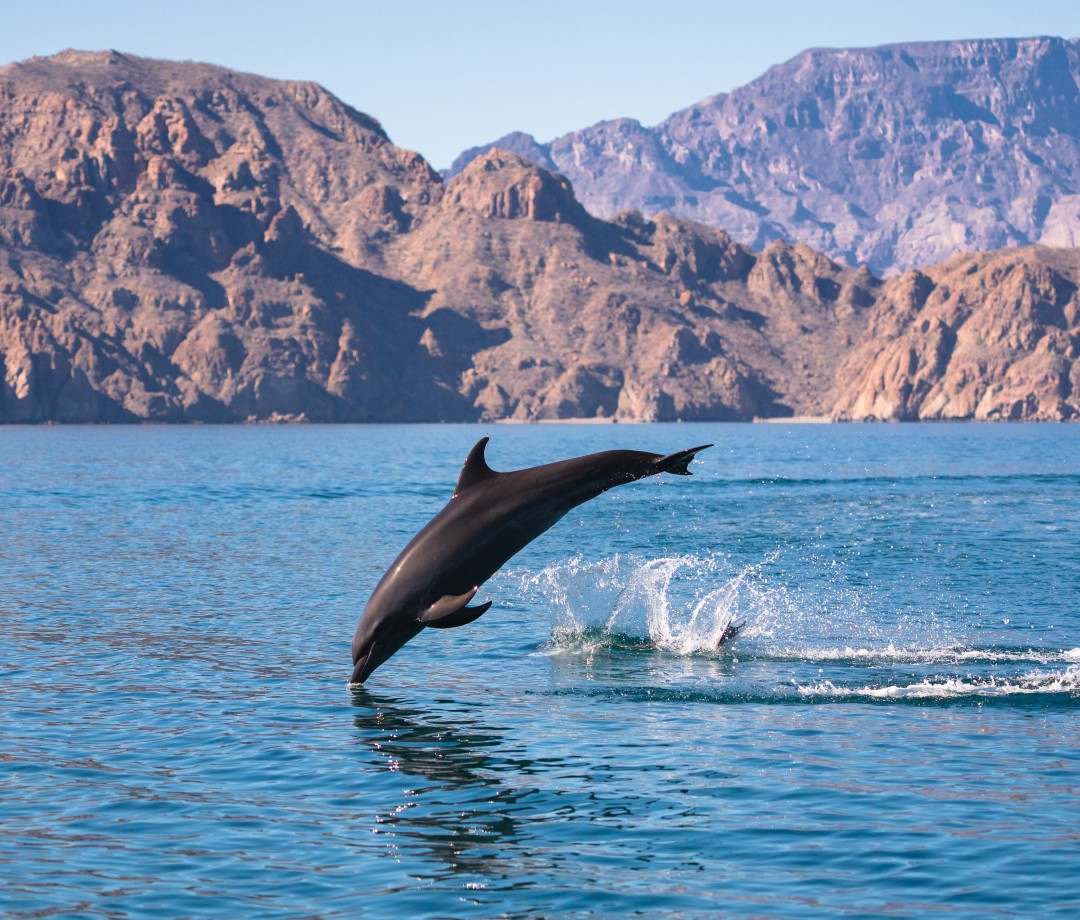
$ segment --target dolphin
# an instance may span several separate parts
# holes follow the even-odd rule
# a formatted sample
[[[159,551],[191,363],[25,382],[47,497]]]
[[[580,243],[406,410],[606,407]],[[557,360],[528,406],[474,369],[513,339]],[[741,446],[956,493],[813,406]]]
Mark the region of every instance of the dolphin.
[[[512,472],[496,472],[489,467],[484,456],[489,438],[483,437],[470,451],[448,504],[408,543],[376,586],[361,615],[352,642],[353,669],[350,684],[361,684],[382,664],[426,627],[443,629],[463,626],[479,618],[491,605],[490,601],[474,607],[468,606],[478,590],[507,560],[558,522],[568,511],[616,486],[664,472],[691,476],[688,466],[698,452],[714,445],[703,445],[667,455],[628,450],[611,450]]]

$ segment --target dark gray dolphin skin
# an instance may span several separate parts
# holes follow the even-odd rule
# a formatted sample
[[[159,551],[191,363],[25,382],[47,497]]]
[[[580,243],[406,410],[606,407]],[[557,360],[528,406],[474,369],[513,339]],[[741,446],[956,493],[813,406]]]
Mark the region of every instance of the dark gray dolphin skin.
[[[491,601],[475,607],[467,606],[478,590],[504,563],[576,507],[611,488],[664,472],[691,476],[688,466],[696,453],[713,445],[702,445],[665,456],[640,451],[612,450],[512,472],[494,472],[485,461],[486,436],[475,445],[465,462],[450,502],[410,541],[378,583],[359,620],[352,643],[353,672],[349,683],[362,684],[371,673],[426,627],[451,628],[473,622],[491,606]]]

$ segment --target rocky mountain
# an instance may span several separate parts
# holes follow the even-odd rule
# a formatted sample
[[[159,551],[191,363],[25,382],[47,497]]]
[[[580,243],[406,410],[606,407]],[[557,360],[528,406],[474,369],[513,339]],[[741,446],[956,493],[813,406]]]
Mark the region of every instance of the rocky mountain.
[[[4,421],[56,419],[126,420],[143,418],[224,420],[305,411],[319,418],[423,418],[461,400],[436,385],[417,347],[419,291],[381,274],[382,247],[440,199],[443,185],[422,157],[393,147],[376,121],[351,109],[314,84],[279,82],[207,66],[143,60],[119,54],[66,53],[0,68],[0,346],[6,371],[0,413]]]
[[[350,108],[314,84],[276,81],[205,65],[151,61],[120,54],[69,52],[0,68],[0,422],[230,421],[283,418],[329,421],[614,418],[623,420],[720,419],[829,414],[853,418],[1066,418],[1075,416],[1078,258],[1072,251],[1029,249],[972,257],[886,281],[829,259],[802,244],[775,241],[755,252],[721,230],[680,218],[627,211],[603,221],[582,207],[568,179],[510,151],[487,151],[445,185],[420,156],[394,147],[375,120]]]
[[[837,371],[838,393],[830,414],[853,419],[967,419],[1052,420],[1077,418],[1080,411],[1080,250],[1038,247],[956,257],[925,272],[912,271],[883,286],[863,338],[846,355]]]
[[[739,243],[758,249],[777,239],[803,242],[845,265],[867,265],[878,276],[933,265],[957,253],[1028,245],[1073,246],[1080,243],[1080,43],[1053,37],[904,44],[866,49],[819,49],[807,51],[731,93],[711,97],[649,128],[629,119],[604,122],[544,143],[520,132],[463,153],[447,173],[456,175],[470,159],[492,146],[512,150],[568,177],[589,212],[608,218],[629,207],[649,215],[668,212],[725,229]]]
[[[647,221],[634,211],[606,223],[591,217],[577,202],[567,181],[513,154],[494,151],[476,160],[448,186],[439,210],[401,247],[403,273],[434,292],[424,315],[453,325],[444,334],[432,325],[428,342],[434,356],[458,355],[464,391],[486,417],[524,419],[575,416],[633,419],[734,419],[817,412],[831,384],[836,356],[862,332],[877,283],[867,272],[845,269],[804,247],[778,243],[758,255],[738,245],[721,231],[666,216]],[[484,348],[475,347],[481,330],[462,327],[458,316],[466,316],[483,326]]]

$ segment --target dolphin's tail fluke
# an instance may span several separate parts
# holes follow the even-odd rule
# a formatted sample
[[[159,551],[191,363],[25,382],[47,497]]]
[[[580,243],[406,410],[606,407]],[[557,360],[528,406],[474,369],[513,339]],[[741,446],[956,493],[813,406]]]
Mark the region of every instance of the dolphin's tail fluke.
[[[727,625],[719,641],[718,645],[721,645],[736,638],[739,633],[746,624],[745,621],[736,625],[733,621]]]
[[[696,453],[713,446],[711,443],[677,452],[657,459],[653,463],[663,472],[667,472],[679,475],[693,475],[688,468],[689,464],[695,457]]]

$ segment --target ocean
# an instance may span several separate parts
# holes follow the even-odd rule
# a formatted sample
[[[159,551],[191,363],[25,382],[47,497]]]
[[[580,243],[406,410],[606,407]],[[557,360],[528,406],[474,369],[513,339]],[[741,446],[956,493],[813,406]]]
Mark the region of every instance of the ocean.
[[[807,425],[783,424],[64,427],[0,428],[0,914],[6,917],[746,917],[1078,917],[1080,909],[1080,425]],[[618,488],[579,508],[507,564],[476,596],[494,606],[473,625],[423,632],[356,689],[348,688],[351,635],[370,590],[404,544],[448,500],[467,451],[484,434],[494,469],[515,469],[615,447],[667,453],[712,441],[688,477],[662,476]],[[715,645],[728,623],[744,624],[734,643]]]

